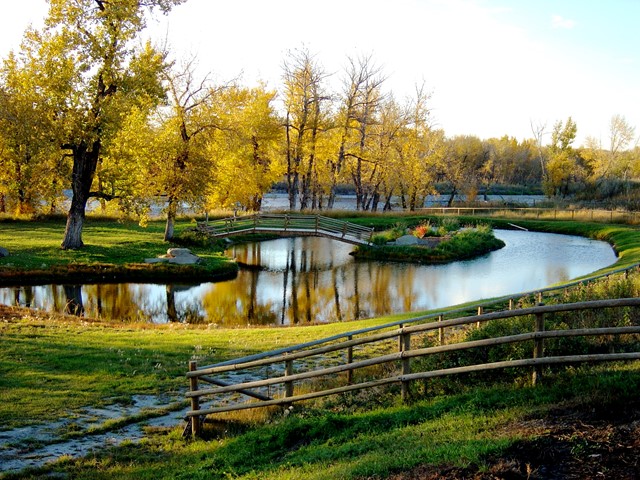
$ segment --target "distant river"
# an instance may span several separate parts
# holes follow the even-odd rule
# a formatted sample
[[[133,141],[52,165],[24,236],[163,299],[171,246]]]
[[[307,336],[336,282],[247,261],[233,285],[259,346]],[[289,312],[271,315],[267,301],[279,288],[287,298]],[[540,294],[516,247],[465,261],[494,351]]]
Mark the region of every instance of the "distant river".
[[[173,321],[214,324],[228,326],[304,324],[343,321],[402,312],[439,308],[474,300],[533,290],[590,273],[616,262],[615,253],[607,243],[574,236],[532,232],[497,230],[495,235],[507,243],[505,248],[473,260],[433,266],[386,262],[355,261],[349,254],[353,246],[324,238],[286,238],[237,246],[226,253],[251,268],[242,268],[235,280],[195,285],[117,284],[85,285],[49,285],[0,289],[0,303],[27,306],[56,312],[73,311],[89,316],[130,321],[168,322]]]

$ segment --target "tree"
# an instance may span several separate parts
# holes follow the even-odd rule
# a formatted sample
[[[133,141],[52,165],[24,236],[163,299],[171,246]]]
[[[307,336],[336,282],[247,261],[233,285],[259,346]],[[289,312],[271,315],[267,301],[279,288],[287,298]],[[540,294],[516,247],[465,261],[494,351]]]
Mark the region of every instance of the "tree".
[[[213,206],[232,208],[239,204],[252,211],[260,211],[263,195],[279,180],[284,172],[283,163],[278,161],[278,150],[281,137],[281,122],[277,117],[272,104],[275,98],[275,92],[267,91],[264,86],[250,89],[235,86],[223,91],[217,103],[220,119],[225,128],[208,134],[206,150],[211,164],[211,176],[209,180],[208,193],[209,203]]]
[[[578,162],[576,153],[572,146],[577,133],[577,126],[570,116],[565,123],[561,121],[556,122],[553,128],[551,142],[549,149],[549,158],[547,166],[547,176],[544,182],[543,187],[548,195],[560,195],[564,197],[570,193],[570,186],[582,177],[582,169]]]
[[[48,203],[55,205],[54,200],[58,193],[55,187],[60,185],[59,173],[64,170],[58,161],[60,157],[57,153],[51,127],[52,115],[48,109],[46,99],[33,84],[33,72],[24,67],[23,62],[11,53],[0,68],[0,157],[2,165],[0,172],[0,193],[2,197],[2,209],[9,198],[15,205],[15,211],[19,214],[31,213]]]
[[[83,247],[82,236],[87,201],[91,196],[112,197],[91,189],[105,143],[118,129],[121,120],[138,99],[162,94],[157,76],[163,67],[163,57],[148,46],[141,48],[135,47],[134,42],[145,25],[145,14],[157,8],[164,13],[185,0],[121,0],[117,2],[102,0],[50,0],[49,13],[42,33],[30,33],[30,47],[38,75],[38,86],[50,100],[63,148],[73,162],[71,185],[73,194],[67,220],[62,249],[75,249]]]
[[[362,57],[356,66],[353,61],[349,71],[350,87],[349,111],[347,111],[347,121],[352,134],[351,147],[343,154],[348,161],[348,170],[355,188],[356,198],[356,209],[361,210],[367,210],[370,205],[371,196],[375,194],[375,178],[378,171],[378,165],[370,155],[370,149],[374,140],[372,136],[374,126],[379,121],[378,116],[380,107],[384,100],[382,85],[385,79],[381,72],[381,68],[375,65],[369,57]]]
[[[372,97],[372,92],[381,85],[384,80],[381,67],[375,65],[371,56],[363,56],[356,59],[348,58],[348,65],[345,71],[345,78],[343,82],[343,91],[336,124],[339,129],[338,150],[337,155],[328,158],[330,177],[328,208],[333,208],[337,183],[342,174],[347,158],[356,158],[356,165],[355,174],[362,191],[362,156],[358,157],[358,152],[363,149],[366,143],[367,125],[362,124],[371,120],[370,113],[374,106],[370,103],[372,99],[376,102],[380,101],[379,96]],[[357,189],[356,193],[360,208],[363,201],[363,192]],[[361,132],[360,139],[357,132]],[[363,132],[365,137],[361,138]]]
[[[284,64],[284,99],[286,116],[285,121],[286,155],[286,168],[287,188],[289,199],[289,209],[295,210],[299,193],[301,210],[309,208],[312,192],[312,183],[316,167],[316,150],[319,138],[323,130],[324,103],[328,98],[324,92],[324,81],[327,76],[322,68],[307,49],[302,49],[290,53]]]
[[[473,200],[478,192],[482,171],[490,156],[489,148],[477,136],[462,135],[449,140],[447,152],[445,161],[443,165],[442,176],[447,182],[450,189],[450,195],[447,206],[451,206],[456,194],[461,193],[467,194],[467,200]]]
[[[166,199],[166,222],[164,240],[169,241],[173,239],[175,221],[180,204],[185,202],[195,206],[203,206],[211,167],[206,154],[206,133],[217,128],[223,128],[215,109],[215,103],[219,95],[227,86],[214,87],[206,76],[198,81],[195,76],[194,58],[177,69],[163,74],[169,94],[169,106],[159,111],[156,155],[150,157],[150,162],[146,170],[152,191]]]
[[[442,169],[442,164],[445,154],[445,145],[443,131],[432,129],[429,123],[429,112],[427,103],[429,98],[423,86],[416,87],[415,98],[411,100],[405,110],[405,124],[400,132],[398,146],[400,164],[388,174],[400,178],[400,191],[403,207],[408,208],[412,211],[424,205],[426,195],[435,192],[435,182],[438,171]]]

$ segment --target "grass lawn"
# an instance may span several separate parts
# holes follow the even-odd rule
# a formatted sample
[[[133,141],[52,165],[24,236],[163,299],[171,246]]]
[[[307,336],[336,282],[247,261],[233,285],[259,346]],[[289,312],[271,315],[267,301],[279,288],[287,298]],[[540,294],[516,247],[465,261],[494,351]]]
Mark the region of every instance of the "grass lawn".
[[[180,276],[191,278],[211,279],[217,276],[234,276],[238,267],[223,255],[221,248],[189,247],[204,260],[203,265],[186,267],[175,265],[156,264],[152,265],[143,263],[146,258],[154,258],[166,253],[167,249],[178,245],[163,241],[164,222],[158,221],[150,222],[147,227],[140,227],[138,223],[95,218],[88,218],[83,231],[84,248],[77,250],[60,250],[65,225],[63,219],[51,219],[28,221],[0,221],[0,245],[10,251],[10,257],[0,258],[0,283],[8,284],[33,283],[44,283],[61,278],[78,281],[131,280],[155,280]],[[175,226],[178,232],[194,224],[184,219]]]

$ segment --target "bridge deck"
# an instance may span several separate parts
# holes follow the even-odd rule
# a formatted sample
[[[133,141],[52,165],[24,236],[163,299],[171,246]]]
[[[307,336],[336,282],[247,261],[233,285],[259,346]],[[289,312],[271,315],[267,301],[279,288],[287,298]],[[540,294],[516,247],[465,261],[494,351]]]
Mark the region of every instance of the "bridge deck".
[[[370,245],[373,229],[348,222],[318,215],[284,214],[285,215],[265,214],[222,219],[198,225],[199,229],[214,238],[222,238],[237,235],[244,235],[254,233],[266,233],[284,236],[318,236],[337,240],[356,245]]]

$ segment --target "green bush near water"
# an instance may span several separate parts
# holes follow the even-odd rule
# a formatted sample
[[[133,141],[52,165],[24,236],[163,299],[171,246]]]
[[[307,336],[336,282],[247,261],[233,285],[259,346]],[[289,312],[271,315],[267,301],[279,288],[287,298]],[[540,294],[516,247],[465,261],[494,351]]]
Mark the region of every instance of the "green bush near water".
[[[474,228],[464,229],[459,231],[433,248],[417,245],[406,246],[388,245],[380,245],[381,241],[374,241],[374,246],[358,246],[353,255],[358,259],[413,262],[420,263],[442,263],[473,258],[501,248],[505,246],[504,242],[495,237],[492,229],[485,225]]]

